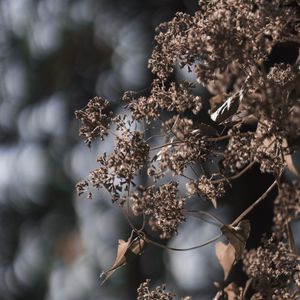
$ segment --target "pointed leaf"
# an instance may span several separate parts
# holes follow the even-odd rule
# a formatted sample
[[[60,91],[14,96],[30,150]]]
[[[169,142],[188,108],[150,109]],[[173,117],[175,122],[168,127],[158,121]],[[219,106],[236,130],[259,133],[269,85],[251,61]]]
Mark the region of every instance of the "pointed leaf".
[[[232,245],[234,247],[235,251],[236,260],[240,259],[246,245],[246,242],[249,236],[250,232],[250,228],[251,228],[249,220],[243,220],[235,227],[231,225],[225,225],[221,226],[221,231]]]
[[[214,298],[211,300],[218,300],[223,299],[223,291],[218,291]]]
[[[232,282],[228,286],[224,288],[224,292],[226,293],[227,297],[226,299],[229,300],[236,300],[241,299],[241,291],[237,286],[236,284]]]
[[[103,285],[106,280],[119,268],[123,266],[133,257],[141,253],[145,243],[144,240],[138,237],[132,241],[132,237],[131,235],[126,243],[123,239],[118,241],[118,246],[117,255],[114,263],[112,267],[107,270],[102,272],[100,276],[102,280],[101,285]]]
[[[242,299],[246,299],[246,295],[248,291],[251,286],[251,285],[253,278],[249,278],[251,279],[248,279],[244,287],[242,295]]]
[[[285,154],[284,158],[287,165],[287,169],[294,175],[298,177],[300,177],[300,175],[297,169],[296,168],[292,158],[292,155],[290,154],[286,155]]]
[[[292,154],[287,154],[283,156],[286,163],[287,167],[288,170],[294,175],[298,177],[300,176],[300,175],[294,163],[292,158]],[[287,149],[288,149],[288,143],[286,139],[283,139],[282,146]]]
[[[213,205],[214,208],[217,208],[217,202],[216,198],[209,198],[209,199]]]
[[[230,243],[228,244],[227,245],[221,242],[217,242],[215,246],[216,255],[221,266],[222,266],[224,273],[224,280],[226,280],[235,261],[235,249]]]
[[[119,240],[118,243],[118,248],[116,257],[115,261],[110,269],[107,270],[102,272],[100,276],[100,277],[102,280],[101,285],[103,285],[106,280],[115,272],[115,270],[124,265],[126,262],[125,254],[128,248],[131,241],[131,236],[126,243],[124,240]]]
[[[234,115],[237,111],[239,106],[240,100],[240,93],[235,93],[235,94],[228,98],[215,112],[211,114],[211,119],[216,122],[218,123],[222,123],[223,122],[227,119]]]

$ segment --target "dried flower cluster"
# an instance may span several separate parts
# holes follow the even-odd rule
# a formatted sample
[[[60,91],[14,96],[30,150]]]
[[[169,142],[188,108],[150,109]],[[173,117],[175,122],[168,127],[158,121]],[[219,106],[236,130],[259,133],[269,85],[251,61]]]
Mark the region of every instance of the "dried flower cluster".
[[[90,185],[96,188],[100,188],[104,187],[111,194],[113,202],[120,199],[120,193],[125,190],[128,190],[130,184],[138,171],[142,169],[148,158],[149,148],[148,144],[143,140],[143,136],[139,131],[130,132],[129,130],[125,130],[121,136],[116,136],[116,145],[112,154],[108,155],[105,153],[99,157],[97,161],[102,165],[99,168],[91,172],[88,181],[83,181],[77,184],[77,189],[79,194],[87,190],[88,186]]]
[[[273,237],[268,240],[265,240],[263,245],[254,250],[250,250],[245,256],[243,260],[245,270],[248,276],[252,279],[252,283],[255,289],[259,291],[255,296],[254,299],[273,299],[297,299],[300,295],[299,291],[294,290],[293,284],[299,284],[300,264],[300,258],[291,252],[287,243],[280,241]]]
[[[138,293],[137,300],[170,300],[174,299],[175,295],[171,293],[166,291],[166,285],[158,286],[154,289],[156,290],[150,291],[149,286],[150,281],[148,278],[145,282],[141,283],[141,284],[137,290]]]
[[[194,114],[198,113],[201,109],[202,106],[201,97],[193,95],[192,90],[193,84],[188,82],[184,81],[178,85],[176,83],[172,82],[168,88],[166,87],[164,83],[159,80],[154,80],[151,91],[151,95],[148,97],[140,97],[137,99],[134,98],[134,94],[129,92],[125,93],[122,100],[128,103],[128,107],[132,113],[132,117],[136,120],[144,119],[148,120],[153,119],[159,117],[162,111],[167,111],[171,112],[174,111],[180,113],[190,110],[194,112]]]
[[[160,232],[160,238],[164,239],[166,238],[170,238],[174,232],[177,232],[177,226],[186,219],[183,214],[183,210],[185,199],[177,199],[177,183],[171,182],[166,184],[162,185],[157,189],[153,186],[147,187],[146,189],[142,188],[138,191],[132,194],[131,199],[131,206],[133,211],[135,215],[143,214],[146,216],[150,216],[149,223],[152,229],[156,231]]]
[[[92,141],[98,137],[102,140],[108,135],[107,131],[109,127],[111,120],[112,114],[106,112],[109,105],[109,101],[105,100],[100,97],[95,97],[89,101],[85,109],[76,111],[75,115],[82,123],[79,134],[85,138],[85,142],[90,146]]]
[[[266,2],[258,0],[254,1],[246,0],[231,1],[225,0],[216,0],[212,1],[199,1],[200,9],[193,17],[179,12],[171,22],[160,24],[156,38],[157,45],[154,50],[149,65],[153,72],[161,79],[167,78],[178,62],[183,66],[192,66],[200,83],[206,83],[215,78],[216,70],[224,71],[233,62],[237,62],[247,68],[260,64],[266,59],[273,46],[285,36],[291,19],[295,12],[290,8],[283,7],[279,1]]]
[[[299,299],[296,293],[292,293],[292,294],[286,289],[274,289],[271,294],[259,293],[254,294],[251,298],[251,300],[262,300],[266,299],[279,300],[295,300]]]
[[[138,295],[137,296],[137,300],[173,300],[176,295],[170,292],[168,292],[167,293],[165,284],[156,287],[155,290],[150,291],[149,285],[150,281],[148,278],[145,282],[141,283],[138,289],[137,290]],[[192,298],[188,297],[183,297],[185,298],[181,298],[181,300],[192,300]]]
[[[164,176],[167,171],[171,171],[175,175],[182,175],[186,169],[188,167],[192,164],[206,161],[208,153],[210,152],[209,143],[200,131],[199,129],[194,130],[193,121],[187,118],[171,118],[162,124],[164,132],[170,132],[172,135],[171,139],[167,134],[165,143],[157,154],[157,164],[153,163],[149,169],[148,174],[156,179],[164,177]]]
[[[187,184],[187,189],[188,193],[190,196],[195,194],[199,192],[205,198],[212,202],[215,208],[217,205],[217,199],[221,198],[225,193],[224,184],[223,180],[222,182],[218,181],[218,179],[216,183],[205,176],[201,176],[199,180],[197,181],[189,181]]]
[[[290,284],[299,285],[299,260],[292,246],[293,238],[290,228],[290,222],[299,220],[300,214],[299,174],[293,162],[291,154],[299,146],[300,136],[300,5],[299,1],[277,0],[270,1],[254,0],[199,0],[199,10],[193,15],[178,12],[171,21],[159,25],[155,38],[156,44],[148,64],[155,77],[149,94],[143,96],[133,92],[126,92],[123,97],[126,111],[124,115],[115,115],[109,111],[109,102],[99,97],[90,100],[86,108],[75,113],[82,123],[80,132],[88,146],[97,137],[114,139],[114,148],[108,153],[102,153],[98,159],[99,167],[91,172],[88,179],[77,184],[79,194],[88,191],[90,187],[105,188],[119,206],[127,205],[135,215],[141,215],[144,221],[141,229],[133,229],[140,239],[151,243],[146,230],[151,229],[158,232],[161,239],[171,238],[174,233],[180,232],[180,225],[186,218],[186,198],[193,200],[199,196],[210,201],[215,208],[232,181],[241,176],[256,163],[262,173],[270,173],[274,178],[274,183],[266,192],[277,186],[279,193],[274,204],[274,219],[273,236],[260,247],[247,252],[243,260],[245,272],[251,280],[254,291],[251,299],[296,299],[297,293]],[[225,253],[219,253],[227,273],[244,250],[250,227],[243,228],[236,222],[225,226],[229,244],[218,247]],[[138,299],[173,299],[173,295],[160,288],[150,293],[147,280],[138,290]],[[197,82],[172,82],[176,69],[184,67],[196,76]],[[234,295],[235,299],[242,299],[241,293],[247,292],[247,287],[235,287],[232,282],[227,288],[219,291],[219,295]],[[195,88],[200,82],[211,94],[210,109]],[[287,47],[296,53],[294,58],[277,59],[277,53]],[[298,177],[298,182],[291,184],[282,176],[287,170]],[[255,208],[254,204],[241,215],[239,221]],[[138,175],[143,175],[143,186],[137,186]],[[186,190],[178,188],[180,182],[186,183]],[[264,195],[257,202],[263,201]]]
[[[252,153],[251,148],[251,142],[254,138],[254,132],[248,132],[244,133],[240,132],[236,129],[233,131],[232,129],[229,133],[230,137],[227,148],[224,153],[224,157],[223,164],[225,168],[228,168],[231,173],[235,173],[240,170],[253,161]]]

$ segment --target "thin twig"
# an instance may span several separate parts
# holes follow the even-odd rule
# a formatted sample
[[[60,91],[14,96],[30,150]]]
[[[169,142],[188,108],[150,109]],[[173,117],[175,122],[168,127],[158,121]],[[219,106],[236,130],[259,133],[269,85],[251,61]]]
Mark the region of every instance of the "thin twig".
[[[220,179],[212,180],[212,183],[215,184],[226,181],[230,180],[234,180],[240,177],[241,176],[251,168],[255,163],[254,161],[252,162],[245,167],[242,171],[237,174],[234,175],[230,177]]]
[[[157,146],[150,149],[149,151],[152,151],[160,149],[167,146],[170,146],[180,144],[188,142],[184,140],[181,141],[177,141],[163,144],[164,145]]]
[[[199,245],[187,248],[176,248],[167,246],[154,241],[150,239],[145,236],[141,236],[139,237],[145,240],[145,242],[149,243],[164,249],[174,251],[178,251],[180,252],[194,250],[205,246],[217,240],[224,235],[222,233],[217,236]]]
[[[166,136],[162,134],[158,134],[156,135],[152,135],[144,141],[147,142],[149,142],[151,139],[159,137],[164,137]]]
[[[275,180],[265,192],[252,204],[239,215],[231,224],[233,226],[237,225],[245,216],[249,213],[261,202],[262,202],[271,191],[277,184],[277,180]]]
[[[210,142],[215,142],[225,140],[230,138],[232,136],[228,135],[223,135],[225,136],[213,137],[209,137],[205,139]]]
[[[253,280],[251,277],[250,279],[248,279],[245,285],[242,295],[242,300],[246,300],[246,295],[248,291],[251,286],[251,284]]]
[[[150,151],[158,150],[164,147],[170,146],[190,143],[190,141],[186,140],[180,140],[178,141],[177,141],[166,143],[165,144],[154,147],[149,150]],[[223,154],[225,153],[214,150],[213,150],[206,148],[198,146],[199,148],[200,149],[204,151],[209,151],[216,155],[223,156],[225,155]]]
[[[216,221],[218,224],[213,223],[218,226],[220,226],[224,225],[224,224],[220,219],[213,215],[207,212],[200,210],[185,210],[183,211],[184,215],[191,216],[196,218],[200,218],[199,215],[204,215],[209,217]]]

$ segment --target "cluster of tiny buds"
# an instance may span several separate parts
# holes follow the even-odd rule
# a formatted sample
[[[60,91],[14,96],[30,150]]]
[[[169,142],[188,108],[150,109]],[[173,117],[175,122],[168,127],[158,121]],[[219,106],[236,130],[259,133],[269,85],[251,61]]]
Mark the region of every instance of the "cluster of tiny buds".
[[[149,286],[150,280],[151,279],[145,279],[147,280],[142,283],[141,283],[137,290],[137,300],[173,300],[176,296],[175,294],[170,292],[166,291],[166,285],[164,284],[157,286],[154,290],[150,290]],[[186,297],[180,299],[182,300],[192,300],[192,298],[188,296]]]

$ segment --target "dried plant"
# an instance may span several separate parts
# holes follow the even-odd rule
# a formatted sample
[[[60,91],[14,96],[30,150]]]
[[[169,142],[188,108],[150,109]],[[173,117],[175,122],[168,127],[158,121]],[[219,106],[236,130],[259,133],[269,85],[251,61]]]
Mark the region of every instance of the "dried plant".
[[[141,241],[171,250],[189,250],[204,246],[200,245],[187,249],[174,249],[151,239],[146,230],[157,231],[160,239],[169,239],[180,230],[180,225],[190,214],[185,205],[187,198],[192,200],[198,196],[210,202],[215,207],[234,181],[255,165],[259,166],[261,172],[271,174],[274,178],[272,185],[237,218],[230,224],[220,226],[221,232],[228,240],[228,245],[218,243],[216,247],[217,257],[224,270],[225,279],[238,259],[242,258],[244,270],[249,279],[245,287],[237,287],[233,282],[218,292],[214,299],[246,299],[246,293],[249,299],[295,299],[300,296],[300,268],[290,223],[300,219],[300,190],[299,175],[291,156],[300,142],[300,57],[283,61],[272,61],[272,53],[281,46],[292,47],[299,51],[300,41],[300,1],[276,0],[270,1],[254,0],[199,0],[199,10],[193,15],[179,13],[170,21],[158,26],[155,39],[156,44],[149,62],[149,67],[155,76],[150,93],[143,95],[127,91],[123,97],[126,111],[125,115],[115,115],[110,108],[108,101],[98,97],[90,100],[86,108],[76,112],[76,116],[81,122],[80,134],[88,145],[96,138],[105,139],[109,136],[115,139],[115,146],[111,153],[101,153],[98,159],[99,167],[90,173],[89,178],[77,184],[78,194],[88,191],[93,187],[106,189],[116,206],[122,208],[132,232],[131,238],[122,244],[127,246],[118,255],[115,263],[118,268],[126,263],[126,253],[130,250],[133,234]],[[244,219],[276,186],[279,194],[274,203],[274,223],[272,236],[264,239],[258,249],[244,250],[250,230],[250,222]],[[172,299],[176,296],[166,291],[164,285],[150,292],[147,281],[139,286],[137,299]],[[171,76],[177,69],[184,67],[195,74],[197,82],[171,82]],[[199,84],[204,85],[212,95],[210,100],[211,110],[207,109],[205,102],[193,89]],[[143,224],[139,229],[133,225],[132,218],[138,215],[143,216]],[[283,175],[285,171],[295,174],[296,182],[291,184]],[[138,175],[147,176],[146,186],[136,186]],[[178,182],[186,182],[186,190],[178,189]],[[135,255],[143,253],[135,248]],[[173,180],[167,181],[171,174]]]

